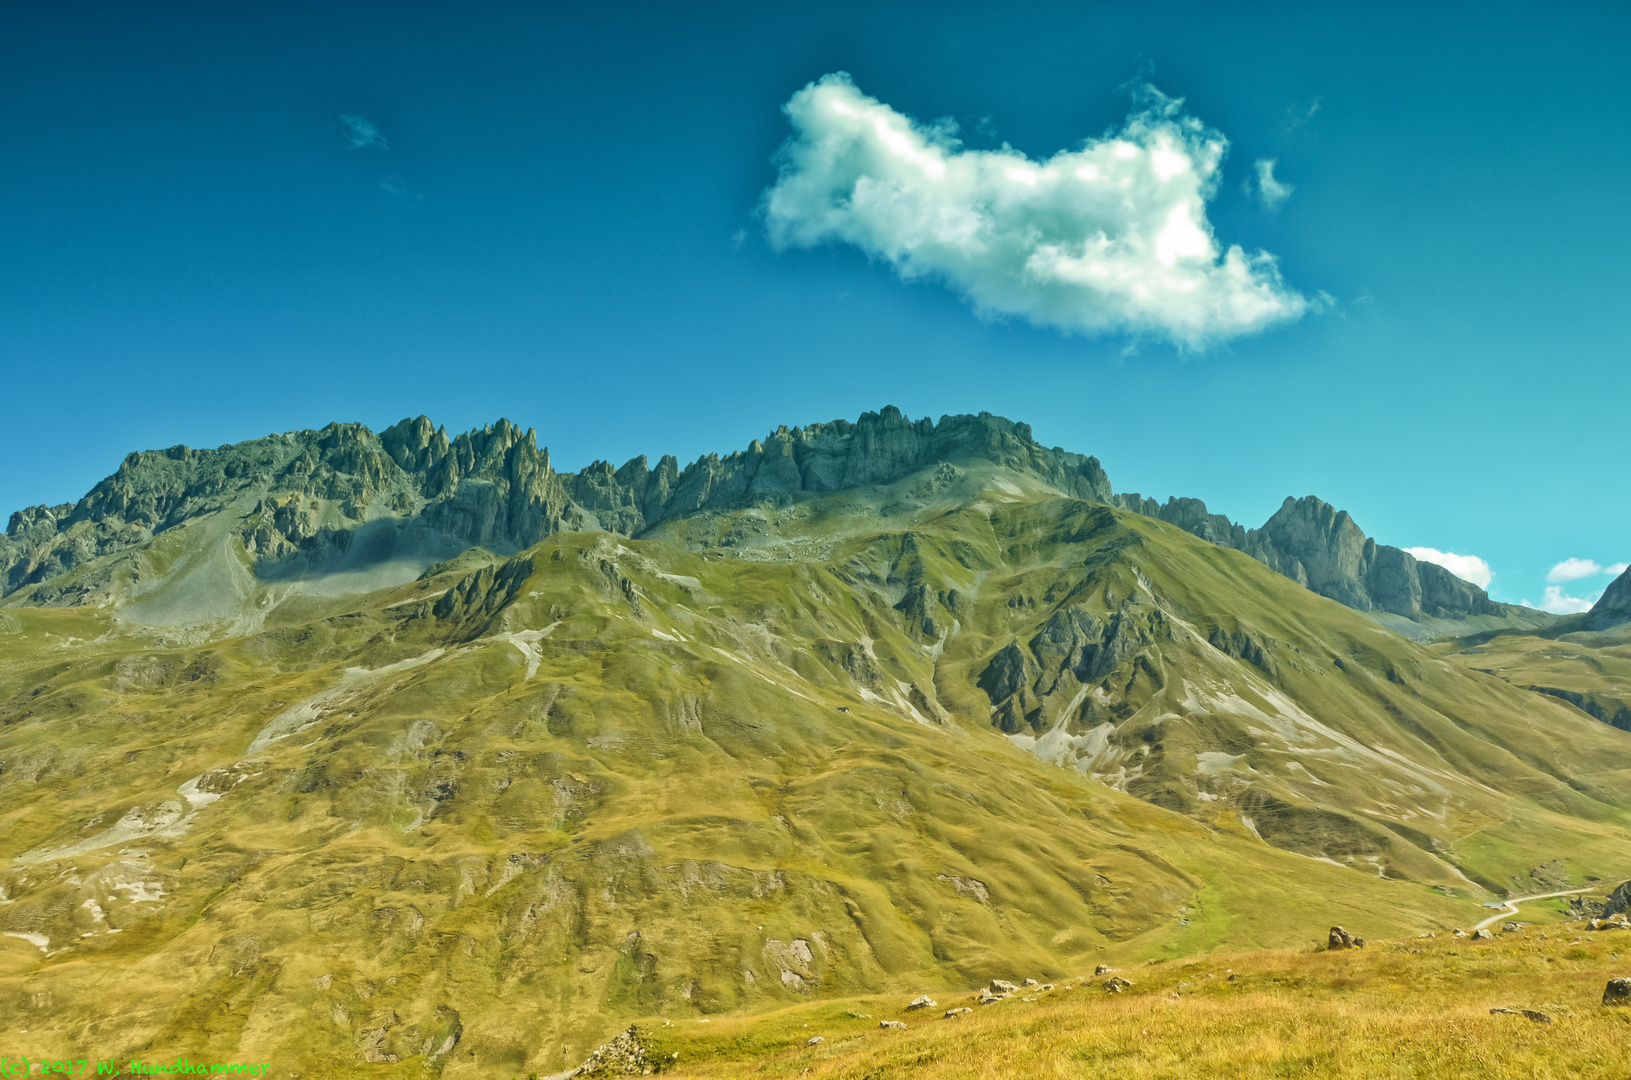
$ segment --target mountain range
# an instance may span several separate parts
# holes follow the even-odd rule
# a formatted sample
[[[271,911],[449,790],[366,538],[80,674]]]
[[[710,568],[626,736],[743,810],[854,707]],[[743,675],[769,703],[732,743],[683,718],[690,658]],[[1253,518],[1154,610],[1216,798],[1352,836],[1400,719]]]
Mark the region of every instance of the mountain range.
[[[949,987],[1207,951],[1302,942],[1335,921],[1381,937],[1468,923],[1490,898],[1617,881],[1631,872],[1631,734],[1614,707],[1631,699],[1631,586],[1617,580],[1590,614],[1563,618],[1493,601],[1478,587],[1366,537],[1348,516],[1313,498],[1291,499],[1259,529],[1245,530],[1194,501],[1115,494],[1097,459],[1036,443],[1028,426],[985,414],[913,421],[891,408],[848,421],[779,429],[736,454],[556,472],[534,434],[504,422],[451,438],[422,417],[376,432],[347,423],[224,447],[137,452],[77,503],[18,511],[0,545],[0,1010],[60,1044],[276,1053],[279,1061],[464,1073],[560,1070],[633,1016],[712,1015],[847,993]]]

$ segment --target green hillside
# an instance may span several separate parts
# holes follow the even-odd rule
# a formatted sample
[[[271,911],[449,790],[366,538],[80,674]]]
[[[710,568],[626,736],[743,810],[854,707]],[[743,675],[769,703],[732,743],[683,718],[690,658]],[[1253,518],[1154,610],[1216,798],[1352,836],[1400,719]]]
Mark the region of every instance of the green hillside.
[[[144,624],[111,605],[0,610],[0,853],[5,856],[0,1008],[43,1044],[352,1067],[525,1075],[571,1066],[629,1016],[726,1014],[833,996],[967,986],[992,977],[1061,976],[1103,963],[1305,942],[1336,921],[1377,937],[1472,923],[1483,900],[1561,878],[1583,886],[1631,868],[1631,737],[1560,702],[1451,662],[1235,552],[1149,517],[1063,494],[1030,474],[971,458],[921,469],[885,484],[672,517],[636,538],[565,530],[510,558],[469,555],[403,585],[359,595],[282,594],[241,555],[254,632]],[[220,521],[206,516],[167,533],[176,566],[201,549]],[[173,572],[159,584],[196,606],[198,585]]]

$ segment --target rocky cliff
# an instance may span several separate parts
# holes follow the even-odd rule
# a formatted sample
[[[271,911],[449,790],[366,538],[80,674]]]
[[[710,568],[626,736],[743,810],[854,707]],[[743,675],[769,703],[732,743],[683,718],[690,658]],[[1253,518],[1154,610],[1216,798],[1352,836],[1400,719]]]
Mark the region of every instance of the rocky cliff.
[[[1631,570],[1627,570],[1611,583],[1587,614],[1586,623],[1591,629],[1605,630],[1631,622]]]
[[[1434,564],[1421,562],[1400,548],[1378,544],[1366,536],[1346,511],[1339,511],[1315,497],[1289,498],[1261,528],[1249,530],[1222,515],[1209,513],[1202,500],[1175,497],[1162,504],[1134,493],[1112,496],[1114,505],[1164,520],[1206,540],[1244,552],[1287,577],[1320,594],[1358,610],[1387,612],[1415,620],[1426,617],[1455,620],[1480,615],[1503,617],[1515,608],[1492,601],[1484,590]]]
[[[701,457],[683,469],[672,455],[652,464],[642,455],[618,467],[598,460],[579,472],[558,472],[532,432],[505,421],[452,437],[421,415],[376,433],[358,424],[336,424],[208,450],[180,447],[132,454],[77,504],[32,507],[13,514],[0,546],[0,597],[26,591],[29,604],[65,605],[106,602],[120,577],[132,583],[156,569],[103,558],[144,548],[174,528],[209,518],[226,522],[261,582],[306,580],[339,571],[353,573],[358,587],[382,587],[474,546],[511,554],[561,530],[602,530],[632,537],[678,516],[786,503],[808,495],[887,484],[939,463],[979,461],[1012,470],[1068,495],[1159,518],[1213,543],[1240,550],[1301,585],[1357,610],[1392,614],[1419,622],[1539,614],[1493,602],[1483,590],[1438,567],[1368,538],[1349,515],[1313,497],[1290,499],[1259,529],[1247,529],[1188,497],[1160,503],[1134,493],[1115,495],[1097,459],[1037,444],[1029,426],[984,413],[912,421],[892,406],[848,420],[779,429],[739,452]],[[1631,619],[1631,589],[1620,582],[1604,596],[1602,618]],[[395,577],[368,576],[368,566],[396,566]]]
[[[643,455],[617,468],[599,460],[576,474],[556,472],[532,430],[523,431],[505,420],[452,438],[424,417],[403,421],[377,434],[358,424],[338,424],[207,450],[184,447],[132,454],[77,504],[38,506],[13,513],[0,547],[0,596],[32,588],[31,602],[60,605],[99,601],[110,586],[111,572],[75,576],[71,572],[95,559],[135,549],[182,525],[213,515],[226,516],[262,579],[283,580],[351,556],[359,545],[371,548],[374,559],[430,563],[476,545],[509,554],[562,530],[602,530],[632,536],[664,520],[704,510],[722,511],[814,493],[887,483],[939,462],[979,459],[1028,474],[1067,494],[1102,502],[1111,496],[1109,481],[1096,459],[1037,445],[1028,426],[984,413],[911,421],[893,406],[847,421],[779,429],[741,452],[700,458],[682,471],[673,456],[663,456],[653,469]]]

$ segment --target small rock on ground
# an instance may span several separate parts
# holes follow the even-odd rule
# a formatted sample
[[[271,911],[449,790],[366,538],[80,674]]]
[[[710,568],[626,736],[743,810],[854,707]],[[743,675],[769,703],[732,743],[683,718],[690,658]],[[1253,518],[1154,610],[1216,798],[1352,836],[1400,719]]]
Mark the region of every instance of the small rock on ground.
[[[880,1029],[905,1030],[908,1025],[903,1022],[894,1020],[882,1020],[879,1025]]]
[[[1631,978],[1623,977],[1618,977],[1608,980],[1602,1000],[1602,1004],[1606,1006],[1622,1006],[1631,1005]]]
[[[1490,1008],[1490,1015],[1514,1015],[1521,1016],[1537,1023],[1552,1024],[1554,1019],[1547,1014],[1537,1010],[1527,1009],[1515,1009],[1504,1007]]]

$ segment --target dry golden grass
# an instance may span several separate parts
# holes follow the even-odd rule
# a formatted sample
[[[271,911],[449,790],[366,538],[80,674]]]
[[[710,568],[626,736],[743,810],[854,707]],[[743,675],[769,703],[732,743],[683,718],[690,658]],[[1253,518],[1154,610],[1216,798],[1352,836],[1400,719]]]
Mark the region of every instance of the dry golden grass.
[[[1105,993],[1101,977],[1072,980],[1047,993],[1034,990],[948,1021],[945,1009],[971,1003],[972,994],[940,995],[937,1009],[906,1013],[905,998],[876,997],[810,1005],[759,1017],[650,1026],[653,1054],[667,1060],[670,1075],[696,1078],[809,1076],[853,1080],[1043,1077],[1188,1078],[1534,1078],[1540,1080],[1631,1077],[1631,1009],[1604,1008],[1599,1002],[1608,977],[1631,973],[1631,934],[1600,933],[1588,942],[1578,928],[1553,926],[1547,941],[1534,929],[1483,943],[1445,937],[1382,943],[1365,950],[1341,953],[1280,951],[1225,954],[1122,971],[1135,985],[1122,995]],[[1551,1024],[1489,1011],[1498,1006],[1549,1014]],[[908,1030],[879,1030],[882,1019],[904,1020]]]

